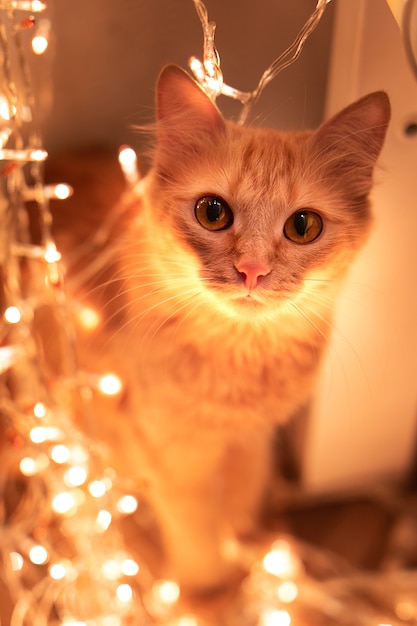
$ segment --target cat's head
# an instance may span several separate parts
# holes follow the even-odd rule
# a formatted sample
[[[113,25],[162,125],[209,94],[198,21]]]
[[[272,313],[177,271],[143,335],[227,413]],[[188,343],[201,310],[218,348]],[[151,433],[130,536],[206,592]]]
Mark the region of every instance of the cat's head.
[[[162,234],[167,249],[176,250],[184,260],[185,268],[210,300],[232,315],[272,314],[291,301],[300,300],[310,292],[322,293],[339,279],[367,235],[370,221],[368,195],[373,183],[373,170],[382,147],[390,115],[389,98],[382,92],[373,93],[352,104],[314,131],[283,132],[241,126],[225,120],[215,105],[197,83],[178,67],[169,65],[161,73],[157,87],[157,141],[151,178],[152,220]]]

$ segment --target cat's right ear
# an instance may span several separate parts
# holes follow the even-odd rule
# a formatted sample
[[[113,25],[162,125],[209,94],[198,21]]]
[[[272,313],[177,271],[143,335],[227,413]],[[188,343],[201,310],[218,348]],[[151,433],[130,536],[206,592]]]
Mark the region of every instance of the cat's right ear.
[[[156,105],[158,149],[176,159],[184,157],[192,152],[205,141],[212,141],[219,133],[223,133],[225,128],[225,122],[220,112],[214,103],[202,88],[186,72],[176,65],[168,65],[162,70],[157,83]]]

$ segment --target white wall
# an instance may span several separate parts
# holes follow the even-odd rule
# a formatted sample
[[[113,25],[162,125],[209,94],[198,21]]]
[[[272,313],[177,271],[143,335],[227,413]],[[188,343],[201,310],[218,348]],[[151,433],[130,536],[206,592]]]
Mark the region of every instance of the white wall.
[[[406,61],[399,29],[384,0],[333,0],[336,4],[336,19],[328,93],[328,115],[368,92],[383,89],[389,93],[392,105],[392,121],[381,159],[382,170],[377,173],[377,183],[373,195],[375,221],[373,234],[351,273],[347,287],[339,307],[336,322],[337,329],[324,369],[310,430],[305,468],[306,485],[314,490],[330,490],[404,478],[410,465],[416,442],[417,392],[417,135],[408,136],[403,132],[407,124],[417,120],[417,82]]]

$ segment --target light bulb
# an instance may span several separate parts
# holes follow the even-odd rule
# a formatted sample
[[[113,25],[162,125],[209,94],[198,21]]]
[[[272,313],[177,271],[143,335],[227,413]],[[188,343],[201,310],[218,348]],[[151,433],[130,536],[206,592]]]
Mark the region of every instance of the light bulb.
[[[29,552],[29,557],[32,563],[39,565],[46,563],[48,559],[48,553],[45,547],[40,545],[34,545]]]
[[[23,558],[21,554],[17,552],[11,552],[10,555],[11,566],[13,571],[20,571],[23,567],[24,562]]]
[[[112,373],[109,373],[104,375],[99,379],[98,384],[98,389],[105,395],[110,395],[108,396],[117,395],[122,389],[122,382],[120,378],[116,375]]]
[[[116,592],[117,597],[122,603],[126,603],[130,602],[133,596],[133,591],[130,585],[125,583],[118,586]]]
[[[118,501],[116,505],[117,510],[121,513],[126,514],[130,514],[136,511],[138,505],[138,501],[134,496],[130,495],[122,496]]]
[[[67,446],[62,444],[58,444],[51,449],[50,454],[53,461],[58,464],[63,464],[67,462],[70,457],[70,451]]]
[[[17,324],[21,319],[21,313],[17,306],[9,306],[5,311],[3,315],[5,321],[10,324]]]
[[[139,565],[132,559],[125,559],[121,564],[120,568],[122,573],[126,576],[135,576],[139,571]]]
[[[91,482],[88,487],[90,493],[93,497],[98,498],[102,496],[106,493],[106,486],[104,482],[102,481],[97,480]]]

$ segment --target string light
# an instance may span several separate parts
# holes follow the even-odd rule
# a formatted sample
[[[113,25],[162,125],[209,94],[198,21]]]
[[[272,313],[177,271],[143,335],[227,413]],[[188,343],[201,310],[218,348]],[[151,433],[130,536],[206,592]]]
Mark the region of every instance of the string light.
[[[129,186],[133,187],[137,183],[139,179],[138,167],[137,162],[137,158],[136,154],[134,150],[128,146],[122,146],[119,150],[119,155],[118,159],[124,175],[125,179]]]
[[[98,389],[105,395],[111,396],[119,394],[122,389],[122,382],[120,378],[116,375],[112,373],[108,373],[100,377],[98,381]]]
[[[2,4],[2,8],[10,8],[16,10],[22,11],[37,12],[41,12],[46,11],[47,5],[39,0],[9,0],[8,2],[3,0]]]
[[[18,307],[14,306],[9,306],[5,311],[3,316],[5,321],[10,324],[16,324],[20,322],[21,318],[21,313]]]
[[[50,21],[46,19],[42,19],[39,23],[38,27],[32,39],[32,50],[36,55],[40,55],[44,54],[48,47],[49,43],[49,35],[51,26]]]
[[[216,23],[209,21],[207,9],[201,0],[193,0],[203,31],[203,61],[201,62],[195,57],[191,57],[189,64],[191,71],[210,97],[214,100],[221,94],[239,101],[244,105],[238,122],[242,124],[246,121],[251,108],[258,99],[266,86],[283,70],[297,60],[307,39],[319,23],[326,7],[331,0],[317,0],[316,8],[297,36],[293,43],[280,55],[272,63],[263,73],[256,88],[251,92],[243,92],[228,85],[224,82],[220,64],[220,57],[214,42]]]
[[[130,495],[126,495],[122,497],[117,501],[116,507],[119,512],[123,514],[131,514],[135,512],[138,506],[138,501],[134,496]]]
[[[48,558],[48,553],[44,546],[40,545],[35,545],[30,549],[29,553],[29,557],[32,563],[37,565],[41,565],[47,562]]]

